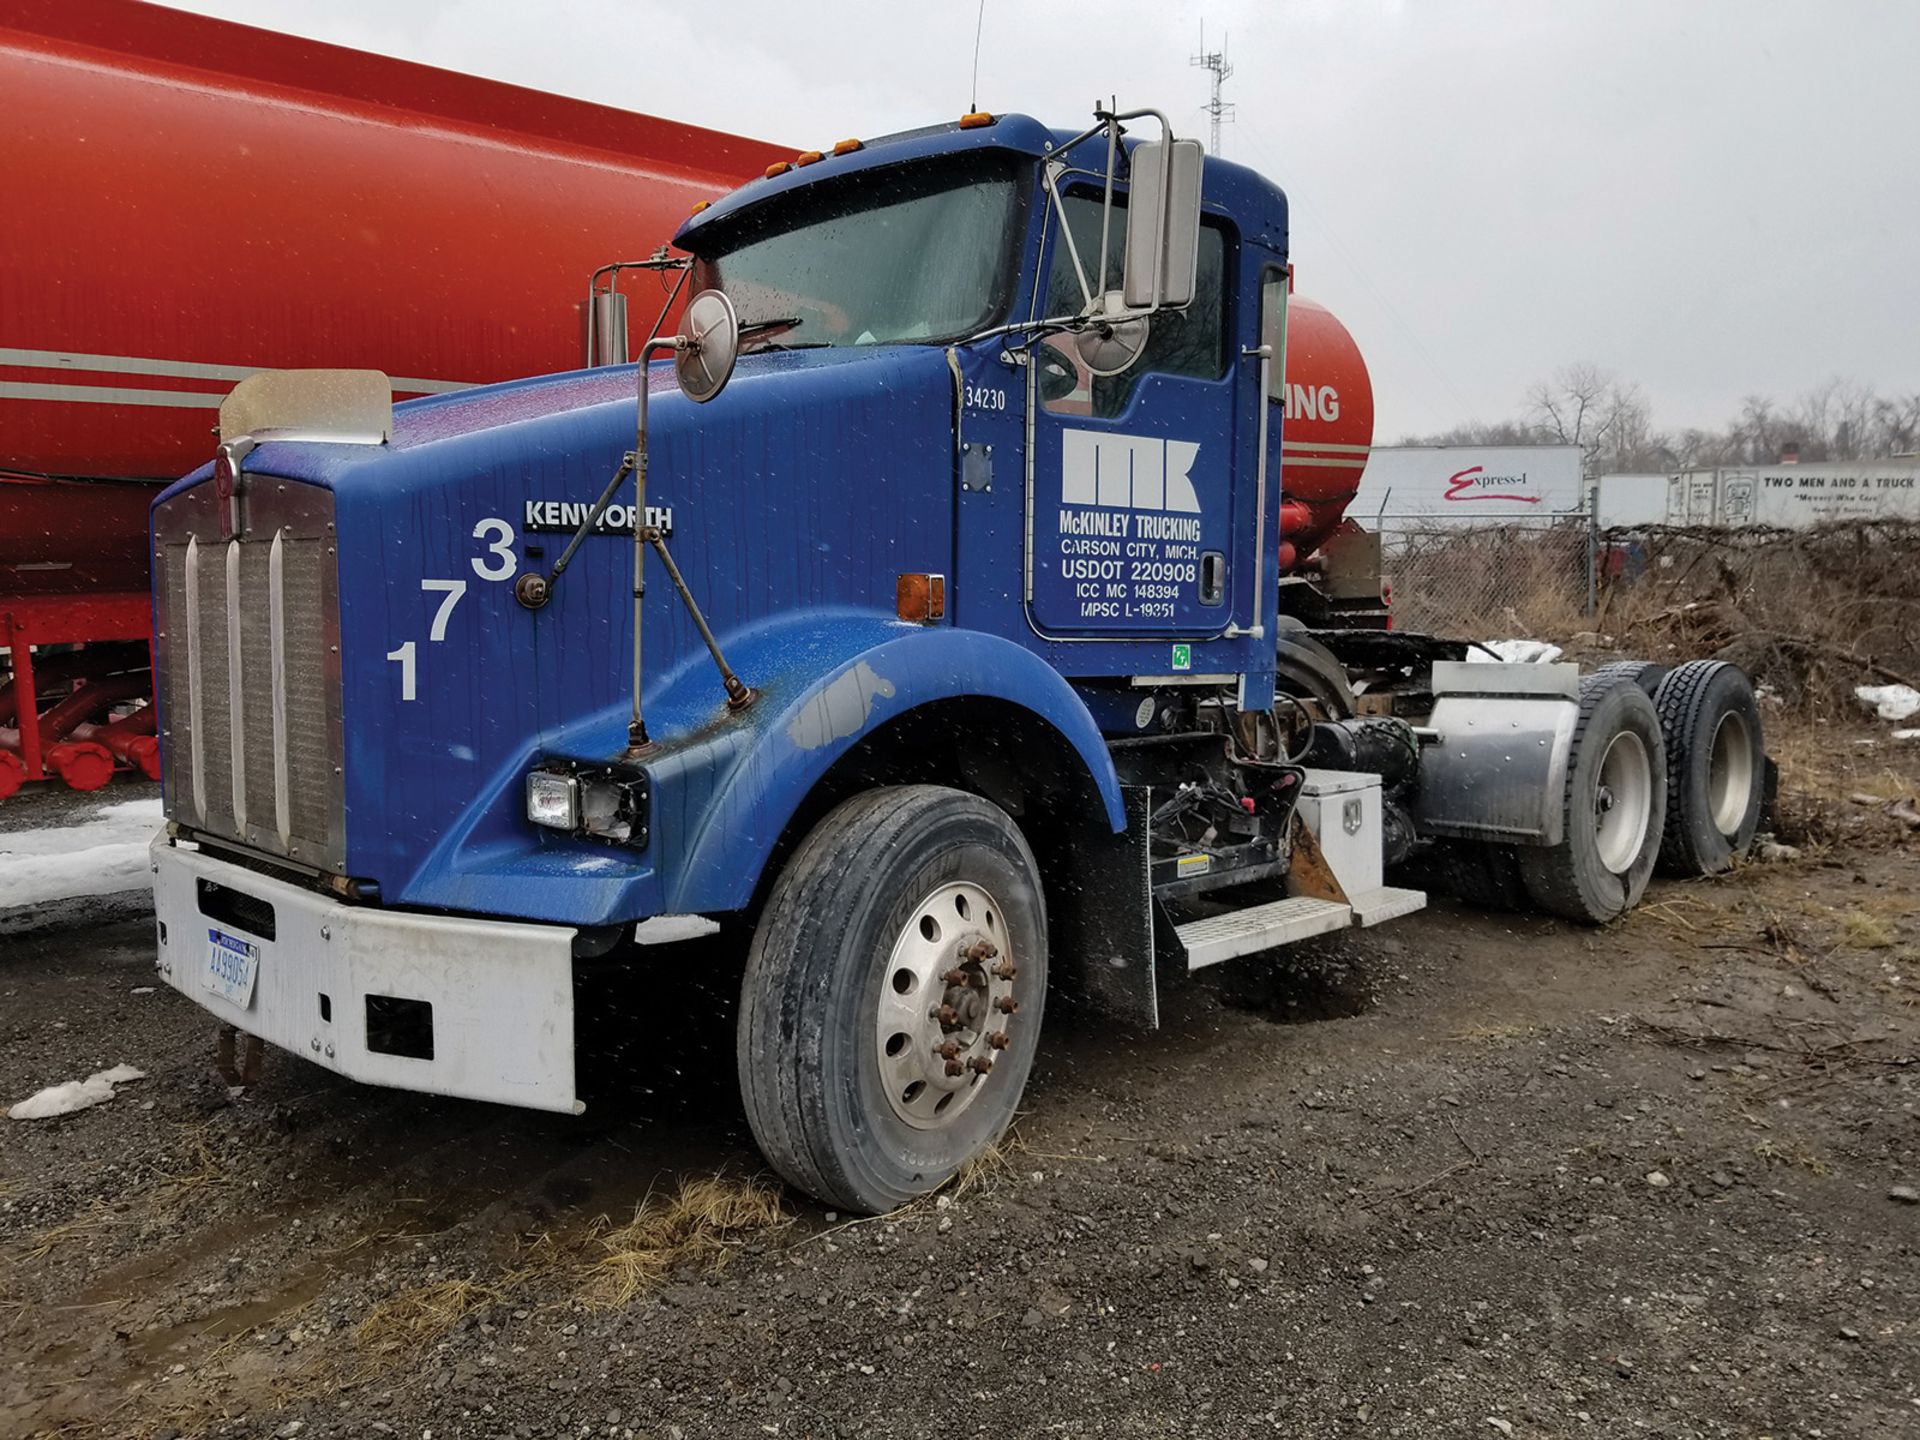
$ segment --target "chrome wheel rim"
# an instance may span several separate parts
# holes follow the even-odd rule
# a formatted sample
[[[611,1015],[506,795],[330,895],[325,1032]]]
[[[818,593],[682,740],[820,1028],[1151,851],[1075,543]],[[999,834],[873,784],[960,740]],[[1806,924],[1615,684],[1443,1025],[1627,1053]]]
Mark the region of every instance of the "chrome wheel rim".
[[[1745,819],[1753,790],[1754,776],[1751,733],[1743,716],[1729,712],[1722,717],[1715,731],[1710,749],[1707,779],[1708,806],[1715,829],[1724,837],[1736,836]]]
[[[1643,849],[1652,812],[1653,774],[1649,752],[1640,737],[1625,730],[1612,739],[1601,759],[1595,793],[1595,835],[1599,858],[1608,871],[1621,875],[1631,869]]]
[[[978,884],[962,882],[941,885],[912,910],[881,974],[874,1043],[881,1084],[894,1116],[917,1129],[938,1130],[953,1124],[992,1080],[994,1068],[1010,1040],[1019,1006],[1013,995],[1017,968],[1003,911],[992,895]]]

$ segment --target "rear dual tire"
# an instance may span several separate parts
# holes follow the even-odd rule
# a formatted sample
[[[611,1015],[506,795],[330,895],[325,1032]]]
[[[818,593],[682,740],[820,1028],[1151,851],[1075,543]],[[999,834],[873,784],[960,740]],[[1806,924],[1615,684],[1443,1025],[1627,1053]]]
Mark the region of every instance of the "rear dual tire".
[[[1581,687],[1578,715],[1560,801],[1561,839],[1557,845],[1519,847],[1515,853],[1527,894],[1540,909],[1580,923],[1603,925],[1626,913],[1642,897],[1658,857],[1665,821],[1667,777],[1666,750],[1656,707],[1634,676],[1592,676]]]
[[[1668,799],[1658,865],[1662,873],[1679,876],[1703,876],[1725,872],[1746,855],[1759,828],[1765,797],[1767,764],[1758,702],[1749,679],[1737,666],[1718,661],[1694,661],[1674,668],[1660,680],[1653,697],[1664,737],[1668,774]]]

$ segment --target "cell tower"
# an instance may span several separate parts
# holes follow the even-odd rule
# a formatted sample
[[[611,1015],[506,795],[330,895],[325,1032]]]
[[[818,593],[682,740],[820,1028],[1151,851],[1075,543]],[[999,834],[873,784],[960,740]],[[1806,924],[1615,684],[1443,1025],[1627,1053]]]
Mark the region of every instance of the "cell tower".
[[[1235,105],[1222,99],[1222,85],[1235,73],[1227,55],[1227,44],[1224,36],[1219,50],[1210,52],[1206,49],[1203,20],[1201,27],[1200,52],[1191,58],[1190,66],[1207,69],[1211,75],[1211,100],[1204,108],[1210,116],[1211,134],[1209,153],[1218,156],[1221,152],[1221,129],[1223,122],[1231,122],[1234,117]]]

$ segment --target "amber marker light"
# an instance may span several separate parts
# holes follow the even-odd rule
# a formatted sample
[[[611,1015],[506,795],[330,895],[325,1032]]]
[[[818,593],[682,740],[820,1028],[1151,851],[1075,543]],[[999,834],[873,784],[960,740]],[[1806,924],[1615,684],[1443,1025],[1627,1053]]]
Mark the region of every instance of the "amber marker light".
[[[981,128],[993,125],[996,117],[988,112],[971,112],[959,118],[958,125],[960,129]]]
[[[863,142],[856,138],[849,138],[836,143],[833,148],[832,153],[837,156],[853,153],[863,149]]]
[[[903,620],[915,623],[926,623],[944,618],[946,609],[945,577],[939,574],[903,573],[897,577],[896,603],[898,616]]]
[[[817,162],[824,158],[822,152],[815,150],[800,153],[795,160],[795,165],[803,167]]]

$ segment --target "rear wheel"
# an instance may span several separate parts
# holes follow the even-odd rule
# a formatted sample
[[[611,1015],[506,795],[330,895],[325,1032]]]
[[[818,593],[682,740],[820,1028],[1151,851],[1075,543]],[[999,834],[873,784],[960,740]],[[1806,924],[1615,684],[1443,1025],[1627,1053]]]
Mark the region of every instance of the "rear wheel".
[[[1659,721],[1653,702],[1631,677],[1622,675],[1604,684],[1584,684],[1562,796],[1562,839],[1555,847],[1519,847],[1517,857],[1528,894],[1537,906],[1562,917],[1588,924],[1604,924],[1627,912],[1642,896],[1659,850],[1666,805],[1666,762]]]
[[[933,1188],[998,1139],[1012,1120],[1034,1060],[1045,998],[1047,933],[1037,865],[1021,834],[1002,810],[967,793],[930,785],[873,790],[842,803],[801,844],[776,881],[751,945],[744,984],[736,1060],[750,1126],[766,1158],[786,1179],[828,1204],[854,1212],[881,1213]]]
[[[1693,661],[1675,668],[1661,682],[1654,696],[1664,736],[1669,778],[1669,799],[1659,860],[1662,872],[1690,877],[1721,873],[1747,852],[1759,825],[1765,796],[1766,760],[1758,705],[1750,681],[1737,666],[1717,661]]]

